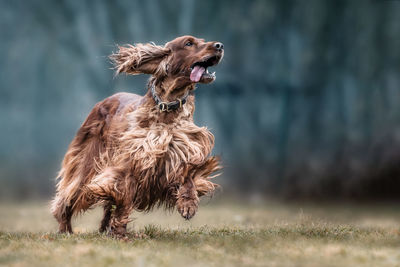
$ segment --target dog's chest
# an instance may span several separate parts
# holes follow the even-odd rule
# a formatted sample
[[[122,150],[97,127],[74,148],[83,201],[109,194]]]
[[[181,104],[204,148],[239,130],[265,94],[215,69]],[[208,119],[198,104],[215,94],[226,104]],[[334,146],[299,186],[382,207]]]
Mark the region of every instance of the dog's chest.
[[[182,177],[185,167],[200,165],[207,159],[213,147],[214,141],[213,135],[204,127],[198,127],[190,120],[183,120],[169,124],[154,122],[143,128],[136,124],[132,124],[130,129],[124,134],[121,140],[121,151],[127,151],[134,167],[135,172],[139,175],[149,176],[160,175],[164,176],[169,180],[179,179]]]

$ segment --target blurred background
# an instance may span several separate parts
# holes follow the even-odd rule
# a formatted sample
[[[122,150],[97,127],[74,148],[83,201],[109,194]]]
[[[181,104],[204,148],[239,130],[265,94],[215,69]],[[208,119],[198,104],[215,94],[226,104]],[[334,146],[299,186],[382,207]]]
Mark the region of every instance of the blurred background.
[[[240,196],[273,197],[288,199],[379,200],[400,200],[400,1],[324,1],[318,0],[296,1],[283,0],[269,1],[234,1],[230,0],[210,1],[179,0],[115,1],[99,1],[3,0],[0,6],[0,199],[50,198],[54,191],[54,180],[67,146],[95,103],[112,94],[123,91],[145,94],[147,76],[114,76],[107,56],[115,50],[115,45],[151,41],[162,44],[184,34],[224,42],[226,52],[223,62],[215,69],[218,78],[212,85],[198,85],[195,119],[199,125],[207,125],[216,137],[215,153],[222,156],[225,173],[215,181],[223,185],[224,193],[228,195],[240,192]]]

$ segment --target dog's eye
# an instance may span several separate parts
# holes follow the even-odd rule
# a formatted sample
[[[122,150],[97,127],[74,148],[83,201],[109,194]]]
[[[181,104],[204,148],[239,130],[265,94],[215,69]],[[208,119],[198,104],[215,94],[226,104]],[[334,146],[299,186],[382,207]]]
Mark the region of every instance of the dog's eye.
[[[194,44],[190,41],[186,42],[185,46],[192,46]]]

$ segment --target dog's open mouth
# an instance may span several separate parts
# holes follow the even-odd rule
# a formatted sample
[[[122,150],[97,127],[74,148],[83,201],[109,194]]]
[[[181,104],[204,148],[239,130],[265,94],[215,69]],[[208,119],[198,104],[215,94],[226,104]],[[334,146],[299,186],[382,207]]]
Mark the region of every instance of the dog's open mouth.
[[[221,57],[215,56],[211,56],[201,61],[194,63],[191,68],[190,79],[192,82],[196,82],[209,83],[215,80],[216,77],[215,72],[209,73],[208,68],[209,67],[213,66],[219,63]]]

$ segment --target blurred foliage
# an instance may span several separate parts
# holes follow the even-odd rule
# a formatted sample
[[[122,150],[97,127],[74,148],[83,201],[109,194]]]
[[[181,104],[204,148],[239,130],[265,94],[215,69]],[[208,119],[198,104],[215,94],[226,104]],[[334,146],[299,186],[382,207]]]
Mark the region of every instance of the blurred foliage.
[[[95,103],[119,90],[144,94],[147,76],[114,77],[107,58],[117,44],[153,41],[162,44],[180,35],[187,34],[223,42],[226,50],[224,61],[216,68],[217,80],[213,85],[200,85],[196,93],[197,101],[195,118],[200,125],[207,125],[216,136],[216,153],[222,155],[225,167],[224,175],[219,181],[227,188],[250,192],[256,191],[287,196],[399,197],[400,163],[400,67],[400,1],[322,1],[318,0],[296,1],[229,1],[159,0],[137,1],[85,1],[15,0],[0,2],[0,124],[2,128],[0,142],[0,194],[7,197],[12,196],[21,197],[47,195],[52,192],[57,169],[69,143],[82,122]]]

